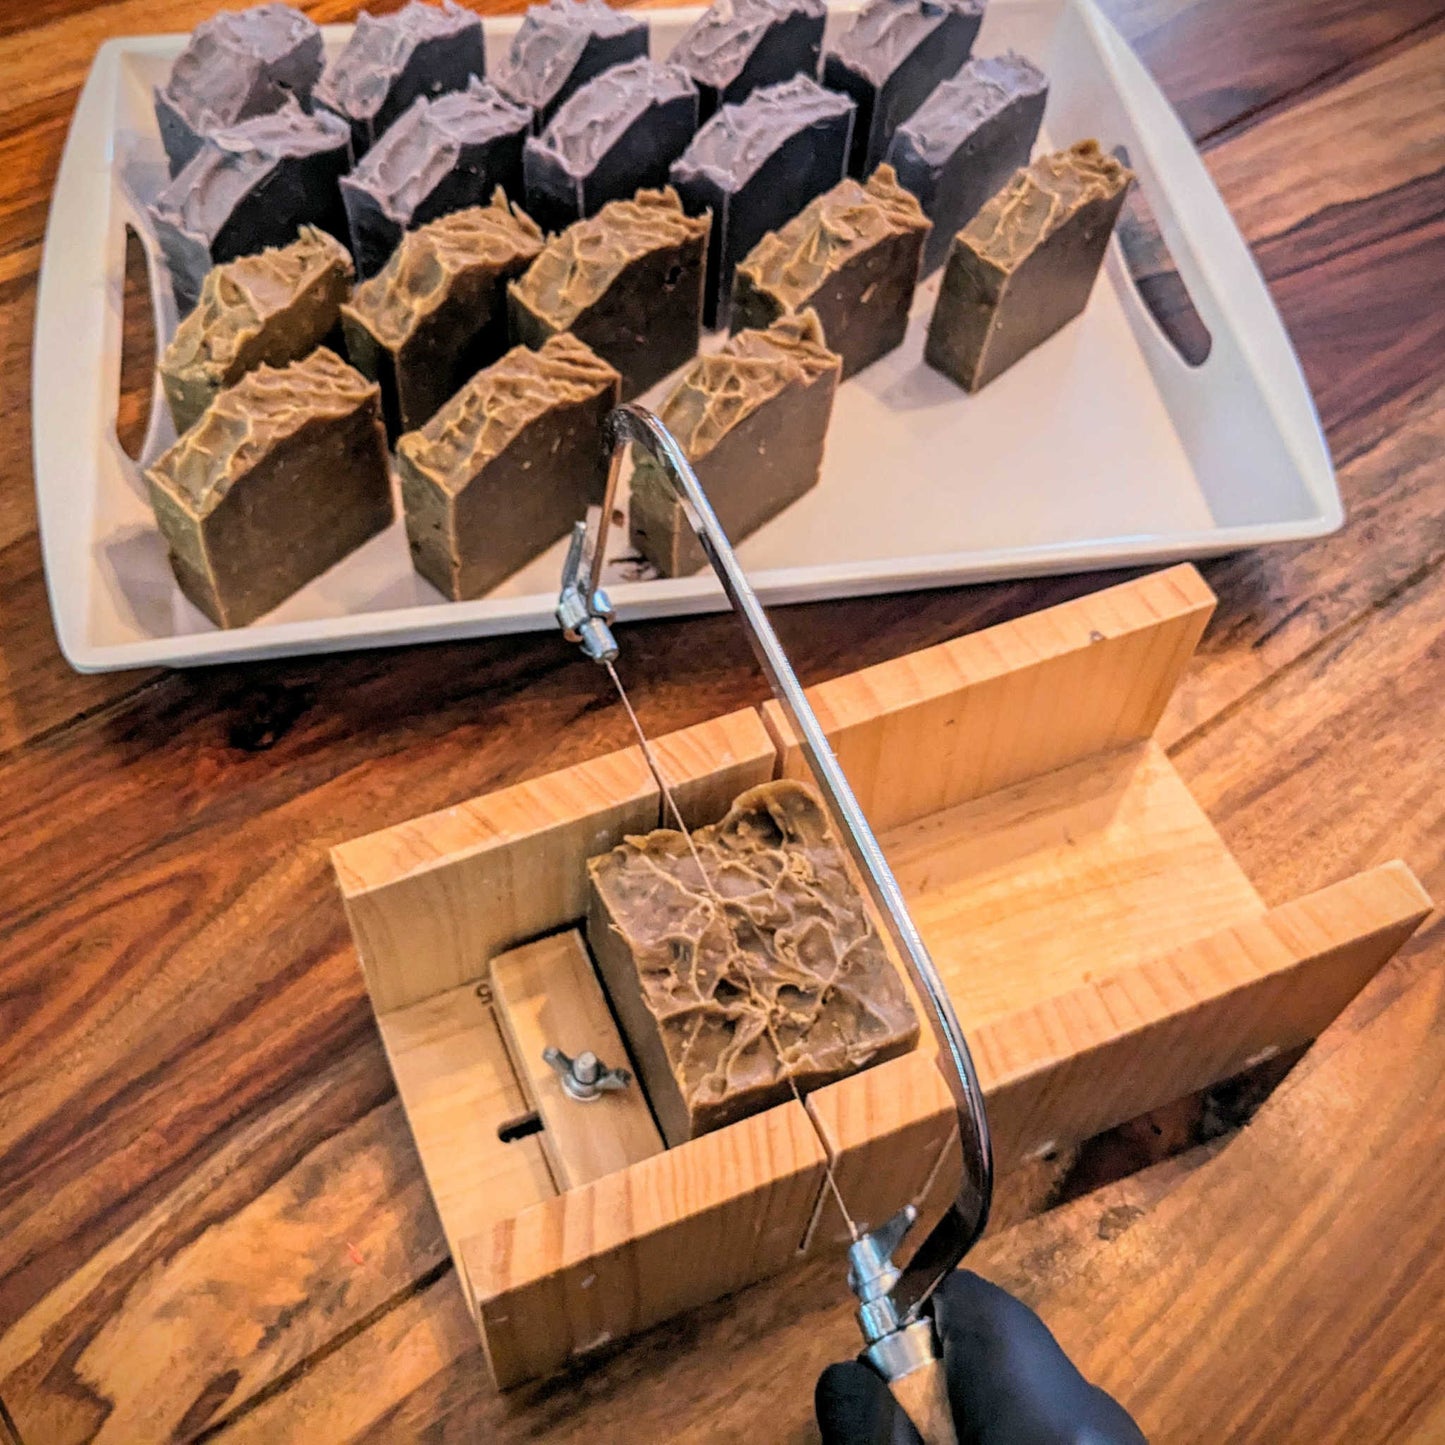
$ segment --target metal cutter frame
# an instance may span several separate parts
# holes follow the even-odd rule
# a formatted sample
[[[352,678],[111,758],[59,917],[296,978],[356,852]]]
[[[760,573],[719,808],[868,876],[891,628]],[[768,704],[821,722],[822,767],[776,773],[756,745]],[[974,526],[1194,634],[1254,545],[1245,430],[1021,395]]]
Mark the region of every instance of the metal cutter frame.
[[[576,526],[565,565],[557,617],[566,634],[598,663],[612,663],[619,653],[610,625],[614,615],[600,579],[625,447],[629,444],[644,450],[668,478],[706,556],[744,626],[761,667],[793,728],[864,882],[929,1011],[932,1029],[949,1066],[944,1072],[957,1107],[964,1172],[952,1206],[904,1265],[891,1259],[915,1219],[913,1206],[857,1238],[849,1250],[849,1282],[861,1301],[858,1316],[867,1344],[864,1355],[885,1379],[896,1380],[936,1358],[936,1342],[928,1309],[931,1296],[981,1235],[988,1219],[993,1183],[992,1147],[978,1077],[950,1000],[906,906],[900,888],[795,673],[692,468],[677,442],[654,414],[633,404],[614,409],[604,423],[604,444],[609,466],[604,504]]]

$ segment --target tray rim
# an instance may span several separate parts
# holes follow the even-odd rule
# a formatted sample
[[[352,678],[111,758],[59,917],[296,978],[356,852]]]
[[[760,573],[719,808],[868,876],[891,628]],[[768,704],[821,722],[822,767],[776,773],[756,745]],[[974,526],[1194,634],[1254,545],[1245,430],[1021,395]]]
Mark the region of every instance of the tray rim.
[[[73,115],[52,198],[40,269],[32,359],[32,443],[37,506],[47,591],[60,650],[74,670],[84,673],[161,665],[192,666],[524,633],[554,626],[551,599],[515,597],[414,605],[371,612],[110,643],[93,643],[86,627],[95,572],[90,558],[94,495],[65,488],[64,479],[75,472],[76,428],[64,424],[75,404],[48,384],[67,369],[68,318],[91,289],[114,290],[112,196],[97,221],[93,184],[103,175],[109,193],[113,135],[109,126],[126,54],[171,54],[185,42],[184,32],[110,38],[99,47]],[[1205,529],[756,571],[752,579],[764,603],[781,605],[1210,557],[1259,545],[1319,538],[1340,528],[1345,516],[1329,451],[1299,361],[1252,257],[1177,117],[1133,51],[1091,0],[1060,0],[1060,15],[1072,8],[1107,54],[1126,98],[1148,113],[1152,146],[1167,152],[1174,164],[1191,161],[1205,179],[1214,239],[1229,242],[1234,279],[1250,289],[1249,306],[1266,324],[1256,365],[1269,365],[1271,410],[1294,455],[1314,514]],[[727,603],[714,579],[702,576],[618,584],[608,588],[623,622],[724,610]],[[103,318],[99,374],[88,379],[93,404],[116,390],[120,360],[120,304],[113,296]],[[74,286],[74,264],[61,271],[57,253],[80,244],[96,264],[86,285]],[[677,23],[700,14],[702,6],[647,8],[649,20]],[[505,36],[520,26],[522,15],[483,16],[489,33]],[[344,40],[352,26],[325,25],[328,41]],[[832,9],[855,10],[856,0],[833,1]],[[65,227],[77,217],[87,223],[71,236]],[[1022,9],[1037,0],[1014,0]]]

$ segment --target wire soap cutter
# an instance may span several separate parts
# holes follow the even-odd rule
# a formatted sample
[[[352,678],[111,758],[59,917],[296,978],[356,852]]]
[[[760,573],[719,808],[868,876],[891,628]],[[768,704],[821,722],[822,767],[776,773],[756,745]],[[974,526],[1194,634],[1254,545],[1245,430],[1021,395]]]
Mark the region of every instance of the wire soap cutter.
[[[640,448],[670,476],[688,520],[749,634],[777,698],[596,756],[563,737],[571,765],[526,759],[521,780],[491,777],[490,791],[337,846],[332,857],[379,1031],[493,1381],[501,1389],[549,1375],[685,1312],[810,1260],[847,1258],[866,1354],[930,1438],[945,1439],[929,1299],[987,1222],[994,1154],[1005,1169],[1173,1101],[1318,1034],[1429,912],[1430,902],[1403,864],[1385,864],[1271,909],[1262,900],[1153,734],[1211,613],[1214,598],[1191,566],[1168,568],[802,690],[683,457],[651,417],[627,407],[606,428],[614,493],[625,444]],[[589,908],[588,860],[663,826],[690,840],[761,784],[808,778],[816,785],[934,1034],[926,1044],[666,1148],[580,928]],[[558,609],[563,626],[601,666],[625,673],[598,571],[614,497],[574,537]],[[486,725],[509,730],[502,748],[478,752],[478,771],[518,757],[531,706],[592,708],[591,690],[500,696]],[[658,1335],[648,1366],[668,1369],[667,1334]],[[954,1013],[968,1026],[977,1075]]]

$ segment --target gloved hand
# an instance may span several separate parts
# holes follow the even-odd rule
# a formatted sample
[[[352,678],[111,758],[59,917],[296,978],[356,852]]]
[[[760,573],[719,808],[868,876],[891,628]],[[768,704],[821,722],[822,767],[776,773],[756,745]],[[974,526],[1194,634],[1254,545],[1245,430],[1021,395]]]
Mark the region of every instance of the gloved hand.
[[[1039,1317],[1018,1299],[970,1272],[961,1269],[946,1281],[934,1296],[934,1313],[959,1445],[1146,1445],[1144,1436],[1124,1409],[1107,1394],[1085,1381]],[[882,1379],[864,1363],[853,1361],[830,1365],[818,1379],[814,1405],[825,1445],[921,1445],[920,1437]]]

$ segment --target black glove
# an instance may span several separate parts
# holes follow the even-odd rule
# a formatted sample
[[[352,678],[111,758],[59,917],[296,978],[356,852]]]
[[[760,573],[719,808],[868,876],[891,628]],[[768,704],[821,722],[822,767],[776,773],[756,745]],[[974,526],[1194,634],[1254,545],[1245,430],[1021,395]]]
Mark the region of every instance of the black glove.
[[[1038,1316],[1019,1300],[969,1271],[960,1270],[947,1280],[934,1296],[934,1313],[959,1445],[1146,1445],[1144,1436],[1121,1405],[1081,1376]],[[814,1405],[825,1445],[921,1445],[921,1438],[880,1377],[860,1361],[830,1365],[818,1380]]]

